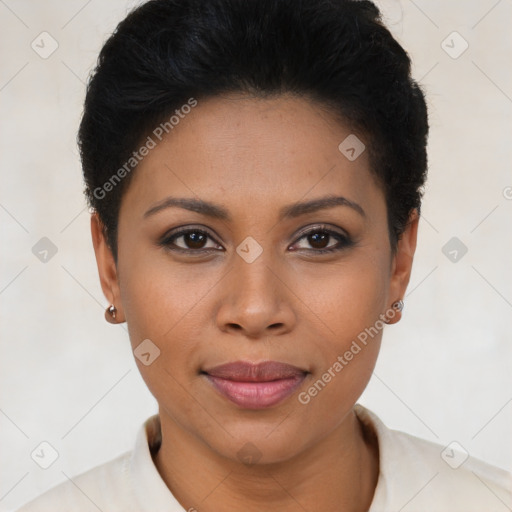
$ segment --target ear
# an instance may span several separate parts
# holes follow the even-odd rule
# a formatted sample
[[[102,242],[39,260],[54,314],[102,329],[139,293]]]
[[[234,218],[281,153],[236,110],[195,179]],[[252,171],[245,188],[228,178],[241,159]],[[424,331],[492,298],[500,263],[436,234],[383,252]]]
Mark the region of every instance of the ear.
[[[98,215],[95,211],[91,216],[91,232],[100,281],[101,287],[106,298],[110,304],[114,304],[117,310],[116,317],[116,324],[125,321],[124,314],[120,297],[120,292],[118,280],[117,267],[111,250],[107,242],[105,228]]]
[[[393,303],[404,298],[411,274],[414,255],[416,248],[419,219],[418,211],[415,208],[411,213],[406,227],[398,243],[396,252],[392,259],[389,292],[390,303],[387,308],[391,308]],[[387,323],[392,324],[398,322],[401,317],[401,312],[396,310],[396,314]]]

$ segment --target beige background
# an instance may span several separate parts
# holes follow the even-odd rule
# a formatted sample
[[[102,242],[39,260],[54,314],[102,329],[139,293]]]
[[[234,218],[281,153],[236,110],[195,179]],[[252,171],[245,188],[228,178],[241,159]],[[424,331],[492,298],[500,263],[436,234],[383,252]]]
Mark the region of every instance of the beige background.
[[[1,340],[0,451],[0,511],[11,510],[51,486],[132,448],[137,427],[157,408],[139,376],[131,355],[125,326],[109,326],[103,319],[104,301],[97,278],[75,140],[86,79],[103,41],[135,1],[116,0],[30,1],[0,0],[0,44],[2,49],[0,72],[0,231],[2,254],[0,281]],[[425,198],[419,245],[403,321],[387,330],[375,374],[360,402],[377,412],[388,426],[446,445],[455,440],[471,454],[503,468],[512,469],[512,402],[511,369],[512,286],[511,257],[512,184],[511,159],[512,69],[510,65],[512,4],[510,0],[453,1],[429,0],[380,2],[391,29],[413,57],[415,77],[421,81],[429,97],[431,132],[429,147],[430,175]],[[48,441],[60,455],[54,464],[44,471],[29,456],[42,441]],[[44,264],[32,252],[33,246],[45,236],[57,247],[57,253]],[[441,250],[455,236],[469,251],[453,263]],[[33,40],[39,52],[51,50],[51,36],[59,47],[45,60],[30,46]],[[464,47],[466,40],[470,47],[455,59]]]

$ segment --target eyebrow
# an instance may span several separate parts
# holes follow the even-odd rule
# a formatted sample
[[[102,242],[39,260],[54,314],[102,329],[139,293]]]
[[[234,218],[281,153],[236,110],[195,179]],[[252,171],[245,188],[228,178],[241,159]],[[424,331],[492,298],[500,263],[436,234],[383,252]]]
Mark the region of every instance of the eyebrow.
[[[168,197],[159,202],[146,211],[143,217],[147,218],[167,208],[176,207],[192,211],[213,218],[225,221],[232,221],[231,216],[228,211],[223,206],[199,199],[193,198],[184,198]],[[298,202],[281,208],[279,214],[279,220],[298,217],[302,215],[338,206],[343,206],[351,208],[363,217],[366,217],[365,211],[360,205],[342,196],[328,196],[304,202]]]

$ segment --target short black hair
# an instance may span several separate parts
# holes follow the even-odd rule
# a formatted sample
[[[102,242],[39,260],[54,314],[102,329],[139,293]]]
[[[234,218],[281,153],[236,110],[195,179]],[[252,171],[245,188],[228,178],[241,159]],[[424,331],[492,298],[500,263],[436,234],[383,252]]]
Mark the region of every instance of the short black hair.
[[[240,92],[264,98],[289,93],[312,100],[362,134],[369,152],[372,171],[385,192],[391,246],[394,251],[413,209],[420,209],[427,169],[428,115],[423,91],[411,76],[410,57],[384,25],[378,8],[371,1],[357,0],[151,0],[134,9],[117,27],[101,49],[97,65],[89,79],[78,139],[89,206],[99,213],[109,245],[117,262],[117,228],[121,199],[136,166],[134,153],[153,130],[184,105],[231,92]]]

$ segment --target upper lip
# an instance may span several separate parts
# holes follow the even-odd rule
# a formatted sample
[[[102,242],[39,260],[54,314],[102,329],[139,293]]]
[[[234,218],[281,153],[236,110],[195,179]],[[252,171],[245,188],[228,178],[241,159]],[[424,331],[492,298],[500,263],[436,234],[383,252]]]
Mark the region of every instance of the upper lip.
[[[275,361],[266,361],[258,363],[254,363],[241,361],[236,361],[217,366],[203,371],[211,376],[241,382],[265,382],[301,376],[308,372],[292,365]]]

